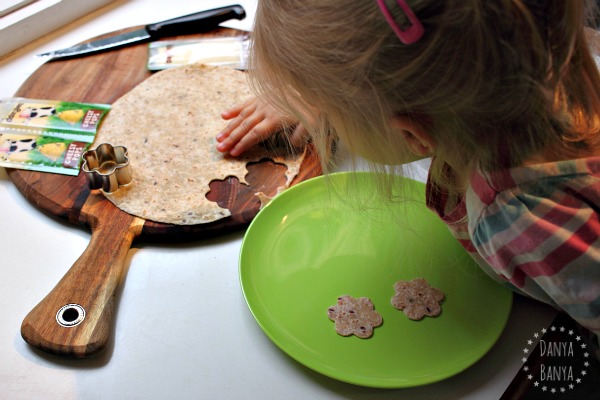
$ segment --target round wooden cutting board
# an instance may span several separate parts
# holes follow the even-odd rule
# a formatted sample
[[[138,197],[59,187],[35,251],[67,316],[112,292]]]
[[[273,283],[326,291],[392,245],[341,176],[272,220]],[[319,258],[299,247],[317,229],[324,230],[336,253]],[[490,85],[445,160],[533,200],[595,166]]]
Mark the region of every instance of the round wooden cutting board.
[[[33,205],[50,215],[91,230],[92,234],[88,247],[53,290],[25,317],[21,329],[22,337],[33,346],[53,354],[82,358],[95,354],[106,346],[111,333],[115,291],[120,281],[127,252],[135,240],[167,242],[171,241],[194,240],[217,235],[247,226],[259,211],[260,202],[255,193],[262,192],[270,196],[275,195],[278,187],[285,183],[285,166],[266,160],[248,166],[247,185],[239,183],[237,177],[211,182],[211,190],[207,198],[230,210],[231,216],[211,223],[185,226],[152,222],[126,213],[117,208],[98,191],[90,191],[84,173],[76,177],[14,169],[7,170],[9,176],[20,191]],[[43,65],[23,84],[15,95],[26,98],[111,104],[152,74],[146,69],[148,44],[140,44],[120,49],[79,58],[48,62]],[[292,185],[321,174],[320,162],[310,149]],[[209,33],[184,37],[186,39],[202,37],[233,36],[244,33],[224,27]]]

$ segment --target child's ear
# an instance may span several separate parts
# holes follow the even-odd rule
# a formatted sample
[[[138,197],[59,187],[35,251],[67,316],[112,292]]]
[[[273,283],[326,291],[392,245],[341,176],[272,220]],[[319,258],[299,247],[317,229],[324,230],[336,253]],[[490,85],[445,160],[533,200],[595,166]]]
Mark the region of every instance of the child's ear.
[[[399,115],[392,118],[391,125],[399,134],[403,136],[409,149],[415,156],[422,157],[429,157],[433,155],[436,149],[436,142],[429,134],[425,124],[421,123],[413,118]]]

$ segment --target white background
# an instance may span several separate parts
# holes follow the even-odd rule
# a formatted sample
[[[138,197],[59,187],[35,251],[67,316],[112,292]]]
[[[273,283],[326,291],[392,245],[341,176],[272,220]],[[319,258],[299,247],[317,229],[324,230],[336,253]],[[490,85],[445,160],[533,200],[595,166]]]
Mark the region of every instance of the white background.
[[[10,182],[4,170],[0,168],[0,314],[0,399],[7,399],[305,399],[496,399],[500,397],[520,367],[521,349],[531,333],[549,325],[555,313],[546,307],[517,297],[507,328],[497,344],[483,359],[463,373],[433,385],[400,390],[381,390],[364,388],[332,380],[304,367],[278,349],[265,335],[253,318],[244,300],[238,279],[238,258],[243,232],[181,245],[137,245],[129,253],[126,265],[126,275],[118,291],[114,333],[107,351],[97,357],[83,360],[68,360],[42,353],[29,347],[20,337],[20,325],[24,317],[53,287],[88,245],[90,234],[79,227],[52,219],[29,204]],[[19,87],[43,62],[35,54],[68,46],[98,35],[130,26],[150,23],[202,10],[232,4],[222,0],[200,1],[120,0],[34,41],[0,60],[0,97],[11,97]],[[235,28],[251,30],[256,3],[251,0],[239,0],[248,13],[248,19],[224,24]]]

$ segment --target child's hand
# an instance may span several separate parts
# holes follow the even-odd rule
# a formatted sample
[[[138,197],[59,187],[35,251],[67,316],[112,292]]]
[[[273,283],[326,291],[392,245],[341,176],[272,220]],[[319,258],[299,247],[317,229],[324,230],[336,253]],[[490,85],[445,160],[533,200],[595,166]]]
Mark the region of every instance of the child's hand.
[[[221,113],[222,118],[230,121],[226,128],[217,135],[217,150],[221,152],[228,152],[233,156],[238,156],[248,149],[261,142],[278,132],[287,127],[294,127],[290,132],[289,138],[292,145],[299,147],[303,146],[306,142],[306,130],[295,120],[283,115],[272,106],[256,98],[253,98],[245,103],[234,107]]]

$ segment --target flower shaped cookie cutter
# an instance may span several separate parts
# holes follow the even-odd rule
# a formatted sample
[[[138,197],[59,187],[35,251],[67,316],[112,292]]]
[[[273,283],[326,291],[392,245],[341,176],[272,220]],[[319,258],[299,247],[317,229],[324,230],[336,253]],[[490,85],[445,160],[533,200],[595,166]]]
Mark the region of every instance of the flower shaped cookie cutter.
[[[100,189],[107,193],[111,193],[117,191],[120,187],[131,183],[133,177],[127,153],[127,149],[123,146],[114,146],[108,143],[102,143],[96,147],[96,149],[86,151],[82,156],[83,161],[82,168],[88,179],[89,186],[92,190],[96,189]]]

